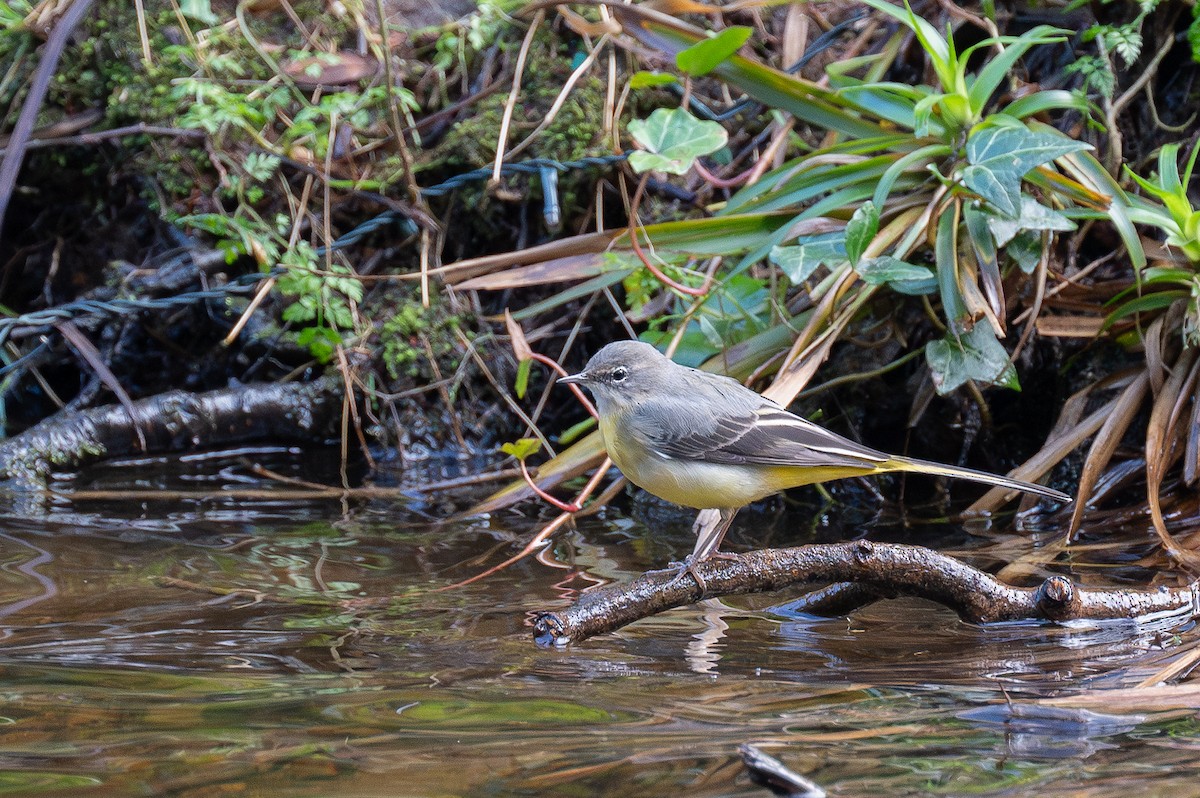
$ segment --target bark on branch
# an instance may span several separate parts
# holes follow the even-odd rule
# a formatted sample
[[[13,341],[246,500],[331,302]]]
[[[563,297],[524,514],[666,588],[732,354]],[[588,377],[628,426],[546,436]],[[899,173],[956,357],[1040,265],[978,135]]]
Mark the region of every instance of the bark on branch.
[[[703,562],[694,569],[707,585],[706,593],[689,573],[676,578],[673,571],[646,573],[628,584],[607,586],[588,592],[565,611],[539,613],[534,622],[535,639],[541,645],[564,645],[618,629],[642,618],[707,597],[773,591],[796,584],[841,582],[820,592],[809,606],[844,611],[850,606],[901,595],[929,598],[954,610],[966,621],[978,623],[1018,620],[1095,620],[1142,618],[1146,616],[1176,613],[1186,618],[1200,612],[1200,582],[1177,588],[1103,590],[1080,587],[1064,576],[1053,576],[1034,588],[1013,587],[955,559],[919,546],[862,542],[764,550]]]
[[[0,442],[0,479],[14,480],[18,485],[37,486],[52,469],[73,469],[92,461],[130,454],[184,451],[199,447],[265,439],[312,442],[334,436],[342,407],[343,383],[334,376],[310,382],[243,386],[197,394],[176,390],[132,403],[130,411],[118,405],[60,414],[43,421],[11,439]],[[143,449],[138,435],[146,444]]]

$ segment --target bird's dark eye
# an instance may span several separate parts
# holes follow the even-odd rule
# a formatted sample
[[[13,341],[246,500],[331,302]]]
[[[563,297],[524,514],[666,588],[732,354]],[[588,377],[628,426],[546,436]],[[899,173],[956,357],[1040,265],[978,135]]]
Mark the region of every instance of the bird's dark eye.
[[[622,366],[620,366],[613,369],[611,373],[611,378],[613,382],[623,382],[628,376],[628,369]]]

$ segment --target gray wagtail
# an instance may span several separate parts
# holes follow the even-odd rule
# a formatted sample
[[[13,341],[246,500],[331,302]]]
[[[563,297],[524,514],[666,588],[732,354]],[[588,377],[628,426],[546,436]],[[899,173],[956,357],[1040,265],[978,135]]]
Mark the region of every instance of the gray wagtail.
[[[657,496],[683,506],[720,511],[720,522],[698,539],[688,563],[690,567],[716,553],[737,510],[750,503],[787,488],[842,478],[900,471],[954,477],[1032,493],[1070,503],[1068,494],[1039,485],[974,470],[882,453],[823,429],[727,377],[678,365],[647,343],[635,341],[610,342],[593,356],[583,371],[558,381],[588,387],[596,401],[601,436],[610,458],[630,481]]]

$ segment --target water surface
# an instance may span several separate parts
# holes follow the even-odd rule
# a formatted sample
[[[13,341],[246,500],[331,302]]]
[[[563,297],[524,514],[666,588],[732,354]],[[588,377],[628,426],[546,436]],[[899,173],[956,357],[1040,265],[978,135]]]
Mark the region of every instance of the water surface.
[[[535,647],[528,624],[531,612],[561,607],[592,584],[625,579],[687,552],[686,533],[657,537],[616,509],[583,521],[542,554],[481,582],[450,591],[435,591],[510,556],[540,525],[537,508],[441,525],[452,499],[296,500],[280,485],[277,498],[224,497],[230,488],[270,488],[231,458],[228,464],[150,463],[60,485],[64,489],[183,489],[212,495],[141,500],[23,502],[0,521],[0,795],[527,796],[766,796],[741,768],[737,745],[751,741],[835,795],[1087,795],[1194,794],[1200,772],[1198,702],[1188,681],[1158,693],[1132,687],[1197,650],[1192,628],[1118,623],[1070,628],[1046,624],[967,625],[945,609],[916,599],[882,602],[842,618],[815,619],[788,608],[796,593],[705,602],[560,651]],[[788,517],[772,528],[772,543],[804,542],[787,538],[806,523]],[[272,468],[298,471],[305,458],[277,452]],[[1064,706],[1101,695],[1114,698],[1082,709]],[[745,528],[730,538],[734,547],[756,536]]]

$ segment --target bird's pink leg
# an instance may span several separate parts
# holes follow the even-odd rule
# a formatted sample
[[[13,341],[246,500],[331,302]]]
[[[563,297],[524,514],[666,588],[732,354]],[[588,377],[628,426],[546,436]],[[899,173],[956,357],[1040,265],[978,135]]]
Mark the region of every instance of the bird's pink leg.
[[[718,549],[738,510],[737,508],[719,510],[718,520],[710,525],[704,522],[709,518],[703,510],[694,527],[698,537],[692,553],[681,562],[663,571],[675,571],[675,578],[672,583],[689,573],[701,590],[702,595],[708,591],[706,581],[695,571],[695,566],[711,558],[731,558],[735,556],[721,553]]]

